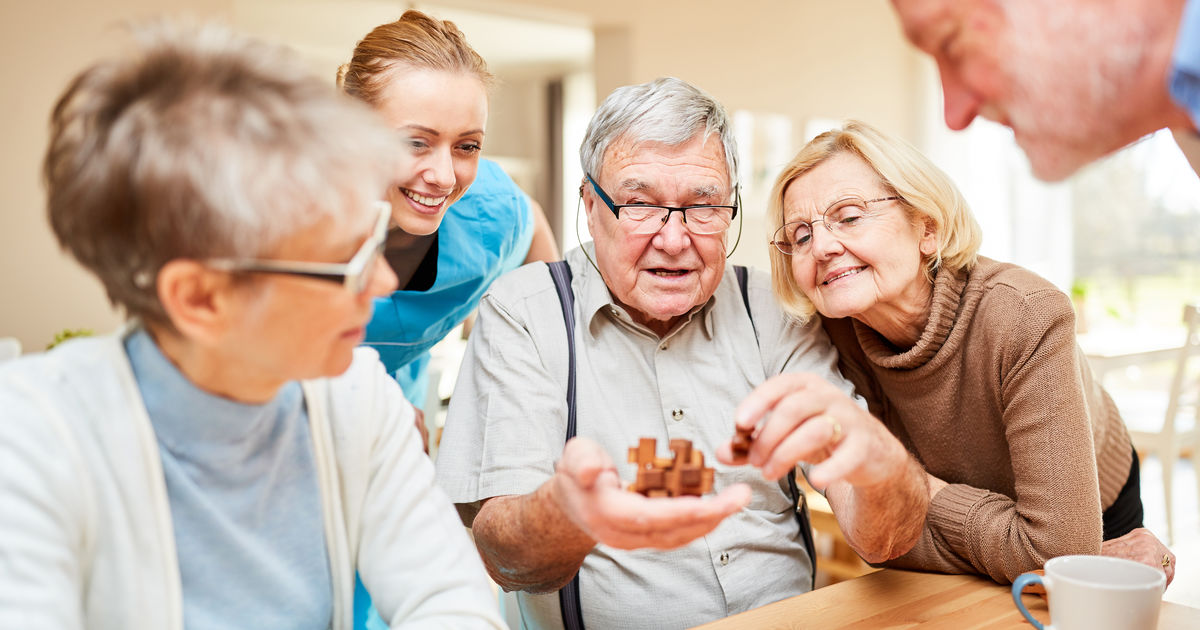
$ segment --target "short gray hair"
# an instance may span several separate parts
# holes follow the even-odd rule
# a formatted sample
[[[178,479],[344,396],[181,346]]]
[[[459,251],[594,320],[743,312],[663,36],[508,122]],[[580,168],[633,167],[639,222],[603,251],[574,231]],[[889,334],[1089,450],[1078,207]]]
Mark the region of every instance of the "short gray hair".
[[[154,277],[164,264],[176,258],[255,257],[270,251],[287,237],[324,219],[367,215],[371,202],[382,197],[395,173],[398,145],[392,132],[369,109],[315,77],[286,50],[238,36],[221,26],[158,21],[131,29],[136,44],[132,53],[93,65],[74,78],[53,109],[43,174],[48,193],[48,217],[61,246],[101,280],[111,301],[133,316],[169,325],[153,284],[135,280]]]
[[[597,178],[607,149],[616,140],[624,137],[633,142],[657,142],[672,146],[683,144],[702,133],[705,140],[715,134],[722,143],[731,187],[737,180],[737,149],[730,121],[723,106],[704,91],[678,78],[667,77],[640,84],[621,87],[613,91],[603,102],[592,117],[580,148],[580,161],[584,172]]]

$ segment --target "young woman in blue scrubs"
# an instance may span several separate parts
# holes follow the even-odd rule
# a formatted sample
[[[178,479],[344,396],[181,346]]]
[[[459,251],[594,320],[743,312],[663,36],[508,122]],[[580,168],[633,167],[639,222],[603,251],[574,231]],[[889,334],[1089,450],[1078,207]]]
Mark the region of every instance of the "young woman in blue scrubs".
[[[526,262],[558,260],[559,254],[543,212],[495,163],[481,158],[488,112],[488,90],[494,80],[482,58],[469,46],[455,25],[409,9],[399,20],[376,27],[357,44],[350,62],[339,68],[338,84],[347,93],[366,102],[382,114],[412,151],[415,163],[389,191],[394,227],[389,233],[384,256],[398,276],[400,289],[375,301],[373,318],[367,326],[365,343],[375,348],[418,412],[424,405],[428,381],[429,349],[467,318],[494,279]],[[360,582],[355,597],[355,628],[384,627]],[[418,413],[418,427],[424,432],[423,417]]]
[[[377,26],[357,44],[351,61],[339,70],[339,85],[349,94],[370,103],[401,134],[416,158],[416,167],[390,190],[394,224],[385,255],[400,278],[400,290],[376,301],[374,316],[367,329],[366,344],[377,349],[384,363],[404,389],[406,396],[419,410],[424,404],[430,348],[468,316],[488,287],[500,275],[530,261],[559,259],[550,228],[540,208],[493,162],[481,158],[488,112],[488,89],[494,80],[482,58],[470,46],[454,24],[410,9],[397,21]]]

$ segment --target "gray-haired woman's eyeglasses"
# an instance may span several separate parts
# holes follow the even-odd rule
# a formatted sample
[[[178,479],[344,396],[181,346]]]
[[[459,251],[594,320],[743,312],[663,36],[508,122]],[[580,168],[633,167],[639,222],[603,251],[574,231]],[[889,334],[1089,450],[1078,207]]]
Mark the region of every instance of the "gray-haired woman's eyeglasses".
[[[810,222],[798,221],[786,223],[777,230],[771,243],[781,252],[786,255],[805,255],[810,251],[813,237],[813,223],[822,222],[832,235],[840,241],[851,237],[872,219],[876,214],[869,209],[870,204],[886,201],[903,200],[901,196],[888,196],[867,200],[857,197],[848,197],[836,201],[827,208],[820,218]]]
[[[373,203],[379,214],[372,233],[348,263],[326,263],[261,259],[206,259],[204,264],[214,269],[225,271],[283,274],[319,279],[339,283],[352,293],[359,294],[367,289],[378,266],[376,262],[383,250],[391,214],[391,204],[385,200]]]

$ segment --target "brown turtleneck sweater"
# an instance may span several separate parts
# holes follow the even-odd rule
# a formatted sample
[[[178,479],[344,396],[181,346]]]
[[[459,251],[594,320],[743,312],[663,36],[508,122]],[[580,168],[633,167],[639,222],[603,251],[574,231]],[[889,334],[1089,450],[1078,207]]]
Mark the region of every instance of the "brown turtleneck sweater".
[[[983,573],[1000,582],[1010,582],[1023,572],[1041,568],[1046,560],[1064,554],[1098,554],[1102,542],[1102,509],[1112,504],[1127,479],[1131,463],[1131,443],[1115,404],[1094,378],[1074,337],[1074,315],[1069,299],[1049,282],[1020,267],[981,258],[973,271],[941,272],[935,280],[928,323],[914,347],[901,352],[873,330],[849,318],[823,321],[840,354],[840,369],[868,402],[871,413],[881,419],[932,475],[951,483],[932,499],[923,536],[911,551],[886,566],[956,573]]]

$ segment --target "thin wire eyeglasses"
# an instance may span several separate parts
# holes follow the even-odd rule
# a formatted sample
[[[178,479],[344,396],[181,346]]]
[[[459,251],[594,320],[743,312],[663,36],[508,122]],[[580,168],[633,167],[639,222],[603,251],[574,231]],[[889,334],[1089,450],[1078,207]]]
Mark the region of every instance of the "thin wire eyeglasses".
[[[683,223],[690,232],[700,235],[716,234],[725,231],[730,225],[740,206],[740,191],[735,187],[735,205],[699,205],[675,207],[647,204],[615,204],[609,195],[603,191],[591,175],[585,173],[586,178],[599,197],[612,212],[616,218],[634,234],[654,234],[669,221],[672,212],[681,212],[683,219]]]
[[[822,213],[821,218],[810,221],[797,221],[786,223],[777,229],[771,242],[779,251],[786,255],[805,255],[810,251],[813,234],[813,224],[821,222],[838,241],[852,236],[863,228],[876,214],[869,210],[869,204],[887,201],[903,201],[902,197],[894,195],[867,200],[857,197],[847,197],[834,202]]]
[[[220,258],[203,260],[205,265],[221,271],[284,274],[330,281],[340,284],[347,290],[357,295],[362,293],[369,287],[378,266],[376,262],[383,251],[391,215],[391,204],[386,201],[377,201],[372,204],[379,214],[371,234],[348,263],[327,263],[262,259],[236,259]]]

